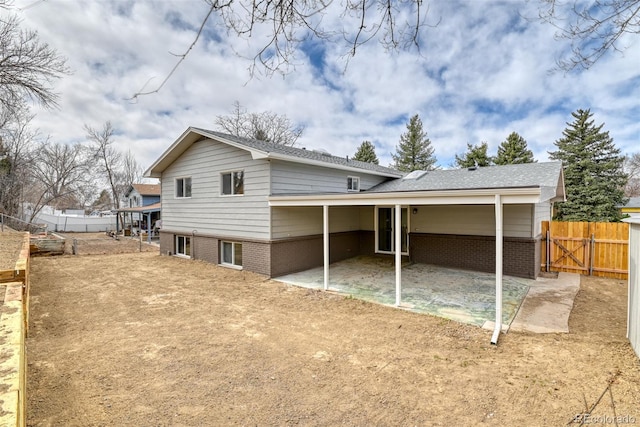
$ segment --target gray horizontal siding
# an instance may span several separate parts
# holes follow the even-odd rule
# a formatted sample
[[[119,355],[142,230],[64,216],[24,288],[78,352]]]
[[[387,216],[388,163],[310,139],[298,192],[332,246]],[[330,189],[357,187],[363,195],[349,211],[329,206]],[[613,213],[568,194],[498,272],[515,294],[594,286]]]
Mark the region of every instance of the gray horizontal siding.
[[[364,171],[360,172],[351,172],[295,163],[284,162],[280,161],[272,161],[271,168],[271,190],[273,195],[282,194],[336,193],[347,193],[347,176],[355,176],[360,178],[360,186],[361,190],[366,190],[386,180],[387,178],[377,176],[369,174]]]
[[[541,226],[542,221],[551,221],[551,202],[543,202],[535,205],[534,212],[534,218],[533,223],[534,229],[533,236],[536,237],[542,233]]]
[[[450,206],[417,206],[418,212],[410,215],[411,232],[462,235],[495,236],[495,209],[493,205],[452,205]],[[532,237],[532,210],[531,205],[503,205],[503,232],[505,237],[517,237],[528,238]]]
[[[321,207],[274,207],[272,210],[272,236],[274,239],[315,235],[323,233],[323,219]],[[336,233],[351,231],[356,231],[361,229],[360,218],[360,208],[356,207],[331,207],[329,210],[329,232]]]
[[[223,144],[207,140],[194,144],[162,174],[162,205],[163,229],[178,233],[192,233],[195,229],[196,233],[239,238],[269,238],[270,214],[267,199],[269,192],[269,162],[261,160],[253,160],[248,152]],[[220,173],[234,170],[244,170],[244,195],[234,196],[220,196],[221,185]],[[192,198],[175,199],[175,179],[181,177],[192,177]]]

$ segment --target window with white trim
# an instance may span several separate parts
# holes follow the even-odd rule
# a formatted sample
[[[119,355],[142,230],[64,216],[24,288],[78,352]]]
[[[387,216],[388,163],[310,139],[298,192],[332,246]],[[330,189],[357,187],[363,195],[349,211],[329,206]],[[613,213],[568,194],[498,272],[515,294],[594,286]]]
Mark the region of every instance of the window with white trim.
[[[350,192],[359,192],[360,190],[360,182],[359,177],[352,176],[348,176],[347,179],[347,190]]]
[[[175,192],[176,198],[187,198],[191,197],[192,191],[192,186],[191,177],[185,177],[181,178],[176,178],[176,188]]]
[[[244,194],[244,171],[232,171],[232,172],[221,173],[221,195],[240,195]]]
[[[191,240],[190,236],[185,236],[177,235],[175,245],[175,254],[180,256],[191,257]]]
[[[242,243],[236,242],[225,241],[221,241],[221,246],[220,250],[221,254],[221,264],[238,268],[238,267],[242,267]]]

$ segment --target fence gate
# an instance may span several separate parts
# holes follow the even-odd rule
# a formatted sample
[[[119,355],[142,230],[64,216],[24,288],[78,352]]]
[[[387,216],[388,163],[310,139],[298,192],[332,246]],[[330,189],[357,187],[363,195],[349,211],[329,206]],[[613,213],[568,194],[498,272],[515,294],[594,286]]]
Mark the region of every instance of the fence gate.
[[[546,244],[542,245],[542,270],[547,271],[559,271],[623,279],[627,279],[628,273],[628,224],[624,223],[556,222],[542,221],[543,240]]]

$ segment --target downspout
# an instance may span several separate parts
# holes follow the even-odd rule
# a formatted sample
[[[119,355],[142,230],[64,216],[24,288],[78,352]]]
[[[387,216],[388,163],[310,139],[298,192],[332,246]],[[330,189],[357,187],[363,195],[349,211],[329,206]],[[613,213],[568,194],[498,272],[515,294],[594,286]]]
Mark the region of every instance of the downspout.
[[[397,204],[395,205],[394,238],[394,244],[393,248],[395,251],[395,287],[396,291],[395,306],[401,306],[401,267],[402,263],[401,254],[402,247],[401,234],[401,216],[402,210],[401,205]]]
[[[328,290],[329,278],[329,263],[330,259],[329,254],[329,205],[323,205],[323,277],[323,287],[325,291]]]
[[[496,241],[496,264],[495,268],[496,286],[496,305],[495,310],[496,314],[494,331],[491,340],[491,344],[497,345],[499,335],[502,329],[502,284],[503,262],[503,208],[500,194],[495,194],[495,201]]]

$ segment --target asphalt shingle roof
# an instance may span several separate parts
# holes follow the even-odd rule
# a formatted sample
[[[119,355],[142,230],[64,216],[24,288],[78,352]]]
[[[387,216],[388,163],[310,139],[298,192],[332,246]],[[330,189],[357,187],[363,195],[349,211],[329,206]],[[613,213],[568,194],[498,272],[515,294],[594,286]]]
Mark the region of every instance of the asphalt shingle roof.
[[[624,205],[624,207],[631,208],[636,208],[640,207],[640,197],[631,197],[628,202]]]
[[[554,197],[558,186],[562,168],[562,162],[544,162],[537,163],[497,166],[479,167],[474,170],[464,169],[428,171],[416,179],[396,179],[382,183],[368,190],[367,192],[379,193],[384,192],[431,191],[440,190],[459,190],[534,187],[540,187],[543,191],[544,195],[550,198]]]
[[[351,167],[373,172],[381,173],[400,177],[404,174],[397,170],[390,168],[373,164],[331,155],[327,153],[322,153],[317,151],[276,144],[263,141],[239,137],[219,132],[194,127],[193,129],[199,133],[215,138],[222,138],[247,147],[249,149],[260,151],[267,153],[277,153],[283,155],[322,162],[330,164]]]

